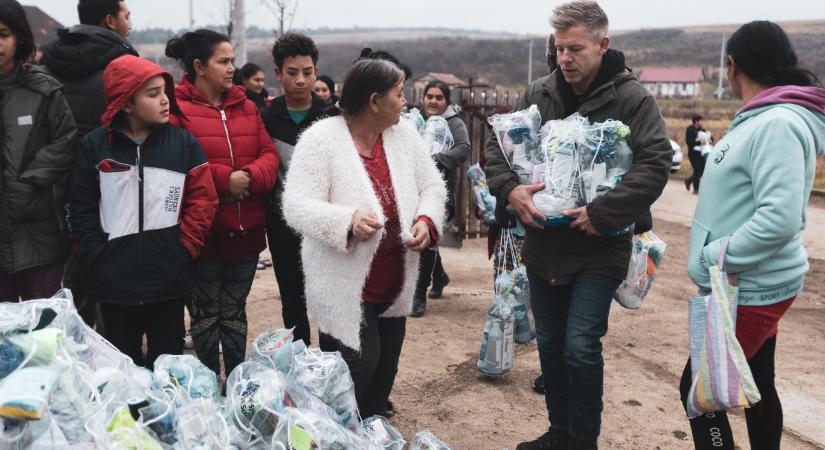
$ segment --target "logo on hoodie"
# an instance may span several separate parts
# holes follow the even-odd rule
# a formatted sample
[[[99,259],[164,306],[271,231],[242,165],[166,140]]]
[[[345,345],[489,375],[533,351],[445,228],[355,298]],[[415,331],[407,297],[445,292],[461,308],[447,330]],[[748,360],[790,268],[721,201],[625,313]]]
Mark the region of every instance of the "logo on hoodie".
[[[730,150],[730,146],[729,144],[725,144],[725,145],[718,148],[718,152],[714,159],[714,163],[716,164],[720,164],[726,156],[726,153]]]

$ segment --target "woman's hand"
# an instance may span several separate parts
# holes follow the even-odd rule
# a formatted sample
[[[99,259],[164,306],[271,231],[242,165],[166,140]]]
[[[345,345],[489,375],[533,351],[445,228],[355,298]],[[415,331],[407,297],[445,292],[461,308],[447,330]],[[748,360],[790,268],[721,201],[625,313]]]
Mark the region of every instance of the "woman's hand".
[[[229,194],[238,201],[242,200],[250,196],[251,184],[251,179],[249,175],[246,171],[240,170],[231,173],[228,186]]]
[[[371,238],[376,232],[382,228],[382,226],[375,215],[371,213],[365,213],[356,211],[353,216],[351,229],[355,237],[362,241],[365,241]]]
[[[428,225],[423,221],[419,220],[411,228],[412,239],[407,243],[407,247],[414,251],[419,252],[426,249],[430,246],[430,234]]]

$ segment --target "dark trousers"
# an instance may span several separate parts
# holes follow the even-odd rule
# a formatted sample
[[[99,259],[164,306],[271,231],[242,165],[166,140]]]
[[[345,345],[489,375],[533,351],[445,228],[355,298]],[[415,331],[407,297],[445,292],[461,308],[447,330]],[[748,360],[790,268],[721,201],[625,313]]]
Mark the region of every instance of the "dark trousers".
[[[420,255],[419,272],[419,276],[417,281],[415,296],[424,299],[431,284],[442,284],[447,276],[442,264],[438,247],[435,248],[423,250]]]
[[[700,182],[706,163],[706,157],[702,156],[701,151],[689,150],[688,155],[689,160],[693,168],[693,172],[691,176],[688,180],[688,188],[692,183],[694,191],[699,191]]]
[[[600,432],[603,386],[603,362],[601,338],[606,334],[608,327],[608,317],[613,296],[622,280],[591,273],[580,273],[570,284],[555,286],[551,285],[534,273],[528,271],[532,307],[535,319],[540,363],[546,386],[545,397],[549,420],[553,427],[558,427],[581,439],[596,439]]]
[[[304,279],[300,249],[300,238],[292,229],[287,226],[282,217],[270,214],[268,220],[267,235],[269,248],[282,302],[282,315],[285,328],[294,328],[293,333],[295,340],[302,339],[309,347],[310,343],[310,327],[306,307]]]
[[[208,258],[200,258],[195,263],[194,287],[190,313],[190,329],[197,356],[204,365],[220,376],[220,349],[222,348],[225,374],[228,376],[235,367],[244,361],[247,336],[246,300],[253,282],[258,259],[258,254],[250,254],[238,261],[229,262]]]
[[[340,351],[348,366],[355,386],[355,393],[361,417],[367,418],[377,414],[387,416],[387,404],[398,369],[398,364],[404,338],[406,321],[406,317],[383,318],[379,317],[390,305],[379,305],[363,302],[364,318],[361,328],[361,351],[357,352],[343,345],[330,335],[320,334],[320,348],[324,351]]]
[[[63,283],[65,287],[71,290],[75,306],[84,322],[91,327],[96,329],[101,334],[105,334],[105,330],[103,327],[98,305],[88,297],[88,289],[90,282],[90,275],[87,270],[84,270],[82,261],[74,255],[71,255],[66,264],[63,276]]]
[[[774,384],[775,376],[774,360],[777,336],[773,336],[764,343],[753,357],[747,360],[762,400],[751,408],[745,409],[746,421],[751,450],[779,450],[783,426],[783,416],[781,404]],[[735,448],[731,429],[725,410],[702,415],[690,421],[695,448],[699,450],[731,450]],[[692,373],[689,359],[680,381],[680,393],[684,407],[692,382]]]
[[[147,305],[125,305],[101,303],[100,308],[101,314],[107,325],[105,337],[122,352],[133,359],[134,363],[152,370],[155,360],[162,354],[179,355],[183,353],[185,328],[184,323],[184,311],[185,297]],[[144,358],[142,347],[144,334],[147,340],[147,353]]]
[[[12,273],[0,271],[0,301],[7,302],[13,302],[52,297],[61,287],[61,281],[63,270],[63,264],[57,263],[31,268]]]

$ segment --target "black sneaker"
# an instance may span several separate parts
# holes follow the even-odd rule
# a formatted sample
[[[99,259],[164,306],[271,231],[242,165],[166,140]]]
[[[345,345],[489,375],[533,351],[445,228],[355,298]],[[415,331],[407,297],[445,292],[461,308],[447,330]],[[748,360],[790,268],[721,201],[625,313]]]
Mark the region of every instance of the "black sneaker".
[[[433,279],[433,284],[429,291],[428,297],[431,299],[440,299],[443,294],[443,290],[450,282],[449,277],[444,273],[444,278],[439,280]]]
[[[533,390],[538,393],[543,395],[544,393],[545,395],[545,382],[542,374],[537,377],[534,381],[533,386]]]
[[[568,432],[552,426],[547,432],[535,440],[521,443],[516,448],[516,450],[568,450],[570,438]]]
[[[426,297],[415,297],[414,299],[413,308],[411,313],[411,317],[420,317],[424,315],[426,308]]]

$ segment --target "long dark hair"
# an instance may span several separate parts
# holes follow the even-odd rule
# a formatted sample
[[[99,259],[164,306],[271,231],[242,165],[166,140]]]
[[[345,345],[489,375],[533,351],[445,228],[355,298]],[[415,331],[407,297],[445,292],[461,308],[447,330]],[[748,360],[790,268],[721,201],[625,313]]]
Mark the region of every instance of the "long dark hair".
[[[8,27],[15,35],[17,42],[14,57],[15,62],[29,62],[35,53],[35,47],[33,35],[24,10],[22,6],[15,0],[0,0],[0,21]]]
[[[423,92],[425,97],[428,91],[432,88],[436,88],[441,90],[446,100],[446,104],[449,105],[451,104],[451,91],[449,86],[445,83],[440,81],[435,80],[429,82],[425,87]]]
[[[373,93],[384,95],[397,84],[404,79],[404,71],[390,61],[379,59],[362,59],[355,62],[346,75],[337,108],[338,112],[348,117],[354,116],[361,112],[368,104]],[[330,111],[334,116],[336,111]]]
[[[812,86],[819,85],[819,81],[813,73],[797,66],[798,59],[787,35],[779,25],[769,21],[754,21],[741,26],[728,40],[726,46],[727,55],[731,57],[738,68],[753,81],[771,87],[785,85]]]
[[[170,39],[167,43],[165,50],[165,55],[170,58],[179,60],[186,74],[187,79],[194,84],[195,81],[194,61],[198,60],[205,65],[213,54],[217,45],[224,42],[231,42],[228,36],[208,29],[197,29],[199,30],[185,33],[181,36]]]

